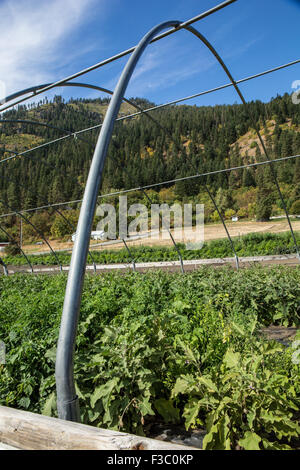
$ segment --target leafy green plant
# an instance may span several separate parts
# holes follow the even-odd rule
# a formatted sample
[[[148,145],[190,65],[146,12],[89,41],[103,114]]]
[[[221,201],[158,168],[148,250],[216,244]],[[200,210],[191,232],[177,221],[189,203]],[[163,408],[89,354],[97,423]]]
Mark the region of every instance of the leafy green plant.
[[[254,233],[239,237],[233,239],[236,252],[239,256],[270,255],[290,254],[295,252],[294,244],[289,232],[280,234],[264,233]],[[222,257],[232,257],[232,246],[226,238],[205,243],[201,250],[187,250],[183,244],[178,244],[183,259],[200,259]],[[136,262],[142,262],[178,260],[178,254],[173,247],[153,247],[143,246],[141,247],[131,247],[131,252]],[[110,250],[93,251],[93,257],[95,262],[103,264],[126,263],[131,263],[131,260],[126,249]],[[33,265],[57,265],[59,261],[51,254],[47,255],[29,255],[28,258]],[[5,257],[6,264],[19,266],[25,264],[25,259],[21,255],[15,256],[10,255]],[[58,259],[62,265],[70,265],[71,254],[66,252],[64,253],[57,253]],[[296,231],[296,239],[300,244],[300,237]],[[92,261],[88,256],[88,262]]]
[[[75,370],[76,388],[80,401],[83,421],[92,425],[143,434],[148,434],[152,422],[179,423],[185,422],[197,426],[206,423],[208,413],[225,399],[224,411],[232,415],[231,425],[237,429],[232,438],[240,448],[247,432],[255,432],[260,438],[259,447],[264,448],[263,440],[280,445],[293,445],[294,437],[262,434],[262,419],[257,415],[252,428],[241,427],[240,413],[235,414],[231,411],[233,393],[241,391],[246,379],[227,364],[226,354],[239,354],[239,366],[246,368],[246,376],[257,373],[259,387],[264,386],[264,404],[270,399],[271,387],[267,390],[263,382],[269,370],[276,378],[276,392],[284,398],[278,410],[294,423],[294,418],[289,416],[300,406],[289,387],[292,383],[299,396],[298,366],[291,367],[291,356],[294,351],[280,349],[270,353],[260,349],[265,343],[264,339],[258,341],[257,332],[262,325],[267,326],[275,322],[280,325],[299,325],[300,268],[278,267],[268,268],[252,267],[238,272],[228,268],[215,269],[205,268],[185,275],[156,272],[142,274],[132,273],[97,276],[89,275],[85,278],[75,354]],[[19,274],[0,278],[0,340],[6,343],[6,364],[0,366],[0,404],[57,417],[54,369],[58,334],[67,276],[31,276]],[[249,409],[262,407],[253,390],[249,388]],[[199,377],[216,386],[216,393],[202,383],[200,393],[197,387]],[[256,372],[252,368],[250,357],[264,357]],[[198,401],[204,398],[213,398],[212,404],[199,408]],[[185,376],[192,390],[182,391]],[[225,391],[224,375],[234,374],[226,383],[229,388]],[[179,391],[176,395],[171,393],[176,386]],[[177,387],[181,382],[182,394]],[[290,399],[294,404],[294,410],[290,404]]]
[[[172,392],[172,398],[185,395],[186,399],[183,414],[187,428],[206,424],[207,433],[203,442],[203,449],[220,449],[224,450],[237,449],[253,450],[270,449],[290,449],[292,444],[299,438],[300,427],[296,420],[296,414],[299,410],[300,401],[299,394],[300,389],[299,368],[293,367],[289,358],[289,370],[278,368],[278,362],[273,360],[279,354],[284,354],[284,347],[276,343],[268,343],[259,341],[252,338],[245,351],[241,352],[229,347],[224,356],[220,366],[212,369],[209,373],[195,375],[187,374],[178,378]],[[247,341],[244,331],[237,327],[246,342]]]

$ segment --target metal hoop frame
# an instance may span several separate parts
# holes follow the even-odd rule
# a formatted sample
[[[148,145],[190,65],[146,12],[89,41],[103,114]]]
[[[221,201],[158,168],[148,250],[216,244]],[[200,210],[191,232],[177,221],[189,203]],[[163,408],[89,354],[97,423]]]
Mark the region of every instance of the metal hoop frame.
[[[140,57],[155,35],[162,30],[172,26],[176,28],[182,24],[177,21],[170,21],[159,25],[151,30],[140,42],[132,54],[125,67],[120,78],[106,114],[96,146],[83,199],[77,230],[77,235],[72,256],[64,304],[59,338],[58,343],[56,365],[57,402],[59,418],[76,421],[80,419],[79,405],[75,390],[73,371],[73,358],[77,325],[78,320],[87,251],[87,242],[91,229],[92,221],[96,206],[97,197],[107,152],[115,121],[126,89],[132,74]],[[225,64],[210,43],[196,30],[190,26],[185,27],[201,40],[215,56],[229,77],[244,104],[246,103],[235,82]],[[297,252],[299,253],[295,238],[293,234]],[[287,210],[286,215],[289,221]],[[292,234],[292,228],[290,224]]]
[[[300,254],[284,199],[278,183],[272,160],[268,154],[266,147],[253,117],[249,111],[247,103],[231,73],[217,52],[204,36],[191,26],[195,19],[184,23],[177,21],[168,21],[157,26],[147,33],[136,47],[93,67],[53,84],[41,85],[36,94],[61,85],[76,86],[67,81],[132,52],[119,80],[118,84],[114,92],[99,135],[92,162],[86,186],[77,228],[77,234],[74,246],[69,273],[57,350],[56,371],[56,376],[59,417],[65,419],[79,421],[80,417],[77,397],[75,391],[73,372],[73,357],[83,281],[88,250],[88,245],[94,213],[108,147],[118,112],[131,76],[143,52],[150,43],[180,29],[188,30],[204,43],[216,58],[229,78],[249,114],[268,162],[271,168],[272,175],[282,203],[289,225],[299,260]],[[228,231],[225,222],[223,224],[235,255],[238,268],[238,258]],[[222,221],[222,216],[212,195],[207,187],[210,197]],[[19,212],[13,212],[23,218],[41,235],[37,228]],[[214,9],[215,11],[235,1],[235,0],[225,2]],[[156,36],[160,31],[170,27],[174,29]],[[13,99],[22,95],[18,93],[7,98]],[[43,238],[56,258],[55,253],[44,237]],[[26,94],[33,90],[27,89]],[[137,189],[145,191],[142,187]]]

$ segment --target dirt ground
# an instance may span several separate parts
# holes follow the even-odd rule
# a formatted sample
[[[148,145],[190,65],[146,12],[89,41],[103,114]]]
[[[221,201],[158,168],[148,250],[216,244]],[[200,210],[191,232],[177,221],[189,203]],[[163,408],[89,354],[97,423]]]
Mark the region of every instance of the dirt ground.
[[[293,341],[295,337],[298,330],[297,328],[288,327],[276,326],[273,325],[266,328],[261,329],[261,333],[266,339],[273,340],[277,341],[287,346],[290,345]]]
[[[232,237],[245,235],[251,233],[280,233],[289,231],[289,227],[287,221],[283,220],[273,220],[268,222],[245,221],[229,222],[226,223],[229,232]],[[150,246],[161,245],[168,246],[172,245],[168,232],[163,231],[161,237],[145,237],[141,239],[130,241],[130,246]],[[227,236],[222,224],[204,224],[204,242],[212,240],[226,238]],[[181,232],[172,230],[171,232],[176,242],[186,243],[190,241],[194,241],[193,229],[187,228],[182,236]],[[123,243],[109,243],[105,242],[100,245],[99,241],[92,240],[90,247],[96,250],[105,249],[119,249],[124,247]],[[63,242],[59,240],[51,240],[50,243],[55,251],[71,250],[73,246],[73,242]],[[47,246],[44,242],[42,245],[24,245],[23,248],[26,253],[41,253],[49,250]],[[300,220],[292,223],[294,231],[300,231]]]

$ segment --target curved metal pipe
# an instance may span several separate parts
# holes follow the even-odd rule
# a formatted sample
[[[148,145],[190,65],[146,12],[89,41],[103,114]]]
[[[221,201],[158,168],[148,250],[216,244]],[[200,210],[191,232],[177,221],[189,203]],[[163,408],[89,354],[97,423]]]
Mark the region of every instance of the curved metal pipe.
[[[131,48],[118,54],[103,61],[69,76],[54,83],[37,92],[36,94],[42,93],[52,88],[60,86],[69,81],[75,79],[80,76],[94,70],[104,66],[105,65],[121,58],[135,51],[136,46]],[[214,13],[228,6],[237,1],[238,0],[226,0],[218,5],[201,14],[182,23],[177,27],[167,31],[157,37],[153,38],[151,42],[154,42],[159,40],[176,32],[176,31],[205,18]],[[0,113],[4,111],[10,107],[20,103],[32,97],[32,96],[25,98],[13,104],[5,107],[0,110]],[[0,106],[6,102],[1,101]]]
[[[77,235],[72,256],[65,297],[57,350],[56,369],[57,400],[59,417],[66,420],[80,421],[80,416],[78,398],[75,391],[73,371],[73,359],[76,334],[85,268],[88,246],[96,203],[108,147],[117,115],[123,97],[131,76],[140,57],[149,43],[160,30],[173,26],[176,30],[180,25],[179,21],[170,21],[162,24],[152,29],[140,42],[132,54],[123,71],[111,101],[98,139],[93,158],[85,191],[77,228]]]
[[[299,261],[300,263],[300,254],[299,249],[292,226],[285,202],[277,179],[275,170],[273,165],[272,160],[269,155],[254,118],[244,97],[232,75],[222,59],[218,53],[207,39],[196,29],[192,26],[186,26],[185,28],[201,40],[205,45],[212,53],[215,57],[227,75],[235,89],[248,113],[263,149],[264,152],[267,159],[270,163],[270,167],[273,178],[275,184],[281,200],[287,219],[292,237]]]
[[[114,94],[111,91],[105,88],[90,84],[74,82],[66,82],[58,85],[54,83],[43,84],[30,87],[26,89],[21,90],[6,97],[3,100],[4,103],[7,103],[19,97],[27,94],[33,92],[34,94],[38,91],[44,88],[49,87],[66,87],[64,86],[71,87],[80,87],[92,89],[106,93],[110,94]]]
[[[153,28],[140,42],[129,59],[121,75],[107,111],[96,146],[90,169],[80,213],[77,229],[77,234],[72,255],[65,297],[58,343],[56,361],[56,378],[58,414],[60,418],[73,421],[80,421],[80,415],[78,399],[75,389],[73,370],[73,358],[83,283],[88,246],[96,204],[108,147],[112,134],[115,121],[126,89],[132,74],[140,57],[150,42],[158,32],[169,27],[178,27],[181,23],[177,21],[168,21]]]
[[[85,142],[89,142],[88,140],[81,137],[82,136],[77,136],[76,132],[72,132],[72,131],[60,128],[43,122],[33,121],[29,120],[11,119],[0,119],[0,124],[20,123],[21,124],[35,125],[40,126],[59,131],[60,132],[66,133],[69,135],[73,135]],[[9,150],[1,149],[5,152],[8,152],[16,154],[17,153]]]
[[[27,256],[23,250],[20,244],[18,244],[18,248],[19,248],[22,254],[25,258],[30,268],[32,274],[34,273],[33,268],[33,267],[30,262]],[[14,241],[13,237],[0,225],[0,230],[12,241]]]
[[[63,86],[81,87],[93,89],[106,93],[113,96],[113,91],[99,86],[88,84],[72,82],[67,82],[60,85],[50,84],[39,85],[28,88],[17,92],[5,98],[5,102],[8,102],[14,99],[30,92],[35,92],[46,87],[51,86]],[[164,130],[163,126],[154,118],[143,111],[145,111],[141,107],[134,102],[124,97],[123,96],[123,100],[138,110],[141,114],[145,115],[163,130]],[[11,122],[21,122],[25,123],[38,124],[38,123],[34,121],[16,120],[10,120],[0,120],[0,123]],[[59,130],[63,130],[44,123],[39,123],[39,125]],[[76,132],[66,131],[63,132],[69,132],[69,135],[77,135]],[[81,138],[82,141],[86,139]]]

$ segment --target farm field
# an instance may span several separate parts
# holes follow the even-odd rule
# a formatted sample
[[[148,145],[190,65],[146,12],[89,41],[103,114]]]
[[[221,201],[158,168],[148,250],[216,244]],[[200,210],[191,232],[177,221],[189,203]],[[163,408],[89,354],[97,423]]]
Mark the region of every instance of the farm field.
[[[271,233],[273,234],[287,232],[289,228],[287,221],[282,219],[278,220],[275,219],[268,222],[242,221],[234,222],[226,222],[229,232],[232,237],[238,237],[254,233]],[[208,241],[228,238],[222,224],[204,224],[204,240],[206,244]],[[134,240],[130,242],[130,246],[173,246],[169,236],[167,234],[162,241],[162,239],[157,240],[149,238],[143,238],[139,240]],[[72,249],[74,243],[70,241],[63,241],[54,239],[50,241],[54,250],[67,250]],[[32,254],[43,252],[49,248],[44,244],[39,246],[34,244],[25,244],[23,247],[25,253]],[[183,240],[180,237],[173,229],[171,232],[176,241],[184,243],[188,242],[191,238],[193,236],[188,233],[193,231],[186,228],[186,235]],[[92,240],[90,245],[92,250],[103,250],[103,247],[99,246],[99,242]],[[300,231],[300,221],[293,221],[293,227],[294,231]],[[110,245],[109,249],[123,249],[123,243]]]
[[[279,233],[280,234],[264,233],[252,233],[239,237],[233,238],[234,246],[236,252],[238,256],[243,257],[277,255],[289,255],[295,253],[295,247],[289,232]],[[178,260],[178,254],[173,246],[130,246],[130,256],[125,248],[116,250],[109,247],[100,251],[96,251],[91,247],[93,259],[96,263],[104,265],[118,263],[131,263],[133,257],[136,262],[153,262],[174,261]],[[182,244],[178,244],[183,260],[190,260],[220,258],[230,258],[234,256],[231,245],[227,239],[221,239],[206,242],[201,249],[193,250],[189,250]],[[40,265],[45,265],[50,266],[59,264],[53,254],[37,254],[35,255],[28,255],[31,264],[35,266]],[[21,266],[27,263],[25,259],[22,255],[4,257],[5,264],[13,266]],[[62,265],[70,265],[71,252],[58,252],[57,257]],[[300,237],[298,231],[295,234],[298,245],[300,245]],[[90,256],[88,256],[88,264],[92,261]]]
[[[253,267],[237,271],[227,268],[204,268],[185,275],[159,272],[143,274],[108,274],[100,276],[86,276],[83,294],[75,357],[75,376],[83,423],[149,436],[157,423],[168,426],[183,425],[187,428],[205,429],[204,449],[286,449],[299,447],[300,385],[300,368],[293,340],[299,339],[300,309],[300,268],[291,269],[283,266],[270,267]],[[6,344],[6,364],[0,365],[0,405],[56,416],[54,365],[56,346],[67,276],[26,276],[19,274],[0,278],[0,340]],[[294,335],[281,343],[275,335],[267,335],[269,327],[281,326],[283,330],[293,327]]]

